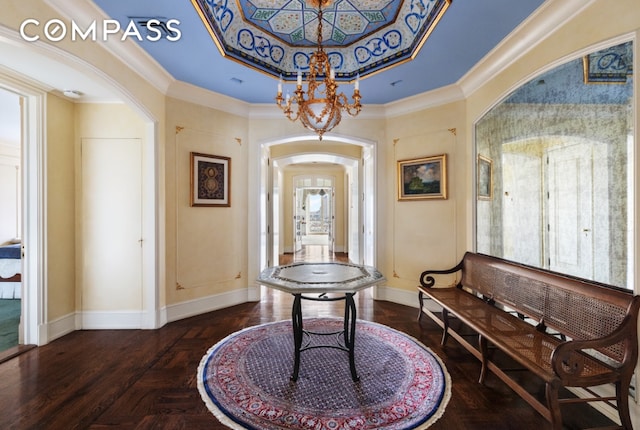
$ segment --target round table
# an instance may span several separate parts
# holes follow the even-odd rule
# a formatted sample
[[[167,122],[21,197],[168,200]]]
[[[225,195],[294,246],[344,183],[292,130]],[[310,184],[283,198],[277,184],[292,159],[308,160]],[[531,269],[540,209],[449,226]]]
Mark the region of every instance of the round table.
[[[291,378],[295,382],[298,378],[301,352],[310,349],[322,347],[336,348],[348,351],[351,375],[354,382],[359,379],[356,371],[354,354],[356,319],[356,307],[354,299],[354,295],[359,291],[372,286],[385,280],[384,276],[374,267],[370,266],[334,262],[328,263],[310,263],[305,262],[280,266],[270,267],[263,270],[257,279],[258,283],[292,294],[294,298],[292,309],[292,320],[295,352],[294,359],[294,368]],[[344,328],[341,332],[323,333],[304,331],[301,300],[324,301],[345,300]],[[335,345],[311,345],[310,341],[303,341],[313,335],[319,336],[334,335],[342,335],[342,342]],[[331,293],[338,293],[339,297],[330,297]]]

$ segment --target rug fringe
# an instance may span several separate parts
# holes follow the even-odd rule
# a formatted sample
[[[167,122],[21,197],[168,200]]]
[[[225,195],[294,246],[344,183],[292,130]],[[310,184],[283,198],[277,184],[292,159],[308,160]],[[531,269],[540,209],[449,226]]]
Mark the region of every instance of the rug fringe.
[[[247,430],[247,428],[236,422],[224,414],[206,394],[206,389],[204,383],[204,372],[208,359],[216,348],[227,340],[247,330],[255,328],[256,327],[248,327],[230,334],[209,348],[201,360],[197,370],[197,385],[200,396],[207,408],[216,418],[222,424],[234,430]]]

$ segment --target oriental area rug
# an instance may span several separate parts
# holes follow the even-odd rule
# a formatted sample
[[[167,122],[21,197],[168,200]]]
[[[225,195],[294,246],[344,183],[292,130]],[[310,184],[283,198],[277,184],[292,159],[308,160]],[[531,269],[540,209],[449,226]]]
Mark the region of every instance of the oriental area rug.
[[[232,334],[212,347],[202,359],[197,372],[199,392],[207,407],[222,424],[233,429],[265,429],[269,430],[294,429],[330,429],[394,430],[425,429],[441,417],[451,395],[451,379],[442,361],[423,344],[401,332],[380,324],[359,320],[356,325],[355,346],[355,361],[359,380],[355,383],[350,376],[348,352],[333,348],[315,348],[302,351],[298,379],[294,382],[290,380],[294,358],[294,345],[291,321],[275,322],[248,328]],[[344,320],[331,318],[304,319],[304,330],[322,333],[340,331]],[[331,336],[311,336],[325,338],[318,343],[325,345]]]

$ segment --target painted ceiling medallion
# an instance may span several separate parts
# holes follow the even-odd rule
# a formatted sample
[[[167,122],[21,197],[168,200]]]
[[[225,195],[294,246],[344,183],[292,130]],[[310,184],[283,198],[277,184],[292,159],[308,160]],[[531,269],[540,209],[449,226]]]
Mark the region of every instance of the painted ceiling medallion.
[[[239,61],[249,66],[285,80],[295,80],[299,69],[305,76],[309,69],[309,59],[317,47],[318,11],[320,5],[323,11],[322,40],[337,80],[348,81],[355,79],[358,74],[362,77],[401,62],[413,59],[450,4],[451,0],[239,0],[191,0],[222,55]]]

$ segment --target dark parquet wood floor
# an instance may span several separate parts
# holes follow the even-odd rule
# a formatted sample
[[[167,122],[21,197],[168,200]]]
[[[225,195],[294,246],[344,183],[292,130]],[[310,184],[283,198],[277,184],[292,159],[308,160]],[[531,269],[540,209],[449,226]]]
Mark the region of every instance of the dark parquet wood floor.
[[[234,331],[262,323],[290,318],[292,300],[289,295],[264,289],[260,302],[243,304],[171,323],[158,330],[121,330],[77,331],[41,347],[32,349],[0,365],[0,429],[225,429],[206,408],[199,395],[196,382],[196,368],[209,347]],[[423,342],[442,358],[452,378],[452,397],[443,417],[433,425],[433,429],[459,430],[502,429],[539,430],[548,427],[545,421],[530,407],[495,377],[489,376],[484,386],[476,382],[480,368],[477,360],[453,341],[444,349],[439,346],[441,330],[426,318],[420,324],[416,320],[417,309],[392,303],[373,300],[366,292],[357,295],[358,318],[379,322],[403,331]],[[587,408],[565,411],[567,429],[581,428],[608,423],[601,415]],[[341,315],[340,303],[312,303],[304,311],[306,316]]]

